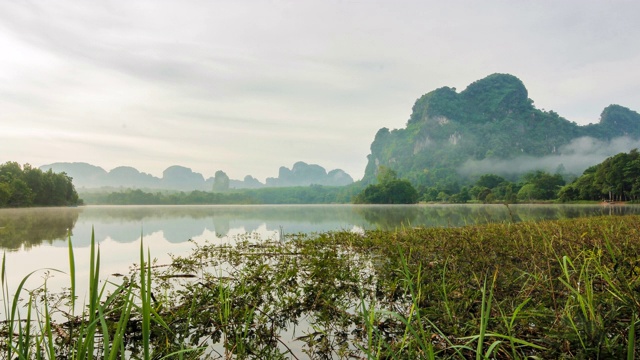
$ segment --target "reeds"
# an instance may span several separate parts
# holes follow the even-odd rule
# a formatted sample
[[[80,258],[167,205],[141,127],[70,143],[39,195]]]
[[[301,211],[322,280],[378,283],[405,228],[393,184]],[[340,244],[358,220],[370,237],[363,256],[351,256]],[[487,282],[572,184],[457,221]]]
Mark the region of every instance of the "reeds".
[[[73,247],[69,238],[69,292],[61,295],[69,308],[62,312],[60,302],[53,302],[46,281],[39,289],[26,291],[27,274],[13,293],[7,283],[4,259],[1,276],[4,301],[0,359],[236,358],[241,359],[318,358],[425,359],[635,358],[639,355],[636,332],[640,302],[640,217],[626,216],[525,223],[425,229],[405,228],[393,232],[373,231],[360,234],[345,232],[319,234],[313,237],[299,233],[270,243],[249,237],[238,239],[237,245],[198,244],[188,257],[175,257],[169,267],[152,267],[150,252],[140,241],[140,265],[119,283],[100,280],[100,250],[91,236],[89,291],[78,310]]]
[[[100,273],[100,249],[96,245],[95,236],[92,231],[89,255],[90,259],[88,294],[80,314],[76,316],[77,295],[75,259],[70,236],[68,238],[69,260],[69,293],[62,295],[67,301],[69,307],[66,311],[56,308],[65,317],[53,319],[50,308],[60,303],[51,304],[46,279],[41,288],[29,291],[25,290],[25,284],[33,274],[39,271],[61,271],[53,269],[44,269],[33,271],[23,278],[15,291],[11,294],[6,274],[6,257],[3,255],[1,280],[5,319],[2,328],[0,359],[55,359],[64,358],[81,360],[102,359],[124,359],[136,354],[130,348],[125,350],[125,342],[131,334],[132,315],[137,314],[142,325],[142,335],[141,358],[152,359],[153,351],[150,345],[151,329],[151,320],[167,329],[167,325],[153,311],[151,305],[151,276],[150,253],[145,260],[142,239],[140,253],[139,287],[127,280],[119,284],[101,280]],[[168,355],[183,355],[186,351],[179,351]],[[27,303],[22,303],[25,293],[28,297]],[[106,294],[108,285],[112,289]],[[42,299],[42,303],[38,303],[36,299]],[[26,308],[26,315],[22,314]]]

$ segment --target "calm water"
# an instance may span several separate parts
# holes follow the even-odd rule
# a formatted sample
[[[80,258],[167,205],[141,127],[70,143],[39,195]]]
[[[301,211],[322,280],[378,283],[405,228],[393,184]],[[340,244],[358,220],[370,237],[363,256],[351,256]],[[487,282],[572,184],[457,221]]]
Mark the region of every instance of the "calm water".
[[[53,268],[66,271],[68,267],[67,232],[71,231],[79,278],[88,270],[88,248],[93,227],[102,255],[102,274],[127,273],[130,265],[138,261],[141,237],[159,263],[167,262],[170,254],[186,255],[194,246],[187,240],[222,242],[231,241],[240,234],[255,233],[264,238],[279,239],[281,233],[310,233],[337,230],[361,231],[365,229],[395,229],[404,226],[453,226],[514,220],[521,221],[603,215],[640,214],[640,206],[560,205],[492,205],[354,206],[350,205],[284,206],[93,206],[74,208],[19,209],[0,209],[0,247],[6,254],[8,275],[13,284],[34,269]],[[64,275],[53,273],[55,278],[48,280],[52,286],[57,282],[64,286],[67,280]],[[41,271],[33,277],[43,277],[46,271]]]

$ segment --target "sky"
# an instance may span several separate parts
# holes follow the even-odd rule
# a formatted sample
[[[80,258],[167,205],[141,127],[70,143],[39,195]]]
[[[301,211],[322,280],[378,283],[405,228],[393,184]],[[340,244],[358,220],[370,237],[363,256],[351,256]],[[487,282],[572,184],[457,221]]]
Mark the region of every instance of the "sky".
[[[511,73],[523,81],[536,108],[554,111],[577,124],[596,123],[605,106],[615,103],[640,112],[640,21],[640,1],[605,1],[567,0],[515,1],[293,0],[69,1],[51,1],[0,1],[0,162],[13,161],[39,166],[56,162],[87,162],[109,170],[118,166],[130,166],[159,177],[168,166],[183,165],[208,177],[223,169],[232,179],[277,177],[279,166],[291,167],[297,160],[320,165],[329,170],[341,168],[357,180],[363,176],[371,142],[379,128],[404,128],[416,98],[444,85],[462,90],[471,83],[493,73]]]

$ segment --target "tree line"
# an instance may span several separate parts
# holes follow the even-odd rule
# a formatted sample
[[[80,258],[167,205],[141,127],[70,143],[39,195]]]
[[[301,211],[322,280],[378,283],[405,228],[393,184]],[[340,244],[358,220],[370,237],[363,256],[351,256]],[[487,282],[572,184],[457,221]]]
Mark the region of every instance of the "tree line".
[[[456,181],[440,181],[434,186],[427,187],[423,186],[418,187],[418,199],[422,202],[464,203],[471,202],[491,203],[498,202],[508,203],[546,201],[572,202],[579,201],[640,201],[640,153],[636,148],[627,153],[620,153],[608,158],[601,163],[586,169],[581,176],[577,177],[565,173],[561,165],[554,174],[543,171],[535,171],[524,174],[517,181],[511,181],[494,174],[483,174],[473,182],[462,186]]]
[[[407,179],[398,179],[397,173],[393,170],[384,166],[378,167],[377,183],[369,185],[352,199],[354,203],[365,204],[413,204],[417,202],[419,197],[417,191]]]
[[[349,203],[357,188],[353,186],[340,187],[316,185],[306,186],[232,190],[228,189],[221,191],[214,186],[213,191],[193,191],[189,192],[163,191],[146,191],[139,189],[128,189],[124,191],[105,193],[83,193],[83,197],[86,202],[92,204],[127,205],[185,205],[189,204],[204,205],[249,204],[316,204]]]
[[[72,178],[63,173],[55,173],[50,170],[45,172],[28,164],[22,166],[16,162],[6,162],[0,166],[0,207],[19,207],[42,206],[73,206],[81,204],[79,197],[72,182]]]
[[[315,185],[304,187],[268,188],[239,190],[229,190],[224,182],[215,184],[212,192],[203,191],[181,192],[146,192],[140,189],[108,193],[91,193],[84,196],[89,203],[122,205],[133,204],[161,205],[184,204],[319,204],[342,203],[385,204],[409,204],[420,202],[466,203],[470,202],[483,203],[506,203],[548,201],[636,201],[640,199],[640,153],[635,149],[628,153],[621,153],[585,170],[582,176],[576,178],[566,174],[561,166],[554,174],[543,171],[536,171],[525,174],[515,181],[509,180],[495,174],[483,174],[474,181],[461,186],[457,181],[442,181],[433,186],[414,186],[408,179],[399,179],[396,172],[390,168],[382,166],[377,171],[376,183],[366,185],[361,181],[348,186],[338,187]],[[18,163],[8,162],[0,167],[0,207],[43,206],[56,206],[75,205],[80,202],[70,177],[63,173],[43,172],[26,164],[22,169]]]
[[[534,171],[523,175],[518,181],[511,181],[495,174],[483,174],[475,182],[462,186],[457,182],[440,182],[436,186],[419,188],[420,200],[426,202],[465,203],[469,202],[492,203],[498,202],[509,203],[543,201],[555,200],[559,191],[566,183],[565,178],[561,173],[552,174],[544,171]]]
[[[573,182],[560,190],[558,196],[561,201],[590,200],[621,201],[638,201],[640,198],[640,154],[636,148],[627,153],[620,153],[612,157],[608,158],[601,163],[585,170],[583,174]]]

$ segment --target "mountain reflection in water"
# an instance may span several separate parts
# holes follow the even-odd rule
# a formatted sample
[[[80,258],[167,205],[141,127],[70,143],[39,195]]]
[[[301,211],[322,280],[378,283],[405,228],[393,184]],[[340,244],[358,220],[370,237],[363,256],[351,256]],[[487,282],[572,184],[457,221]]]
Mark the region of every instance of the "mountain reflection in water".
[[[165,240],[171,243],[181,243],[193,238],[212,233],[218,238],[224,238],[231,234],[258,232],[276,234],[282,229],[286,233],[313,233],[329,231],[373,229],[392,230],[404,227],[452,227],[493,222],[516,221],[529,221],[603,215],[637,214],[640,210],[640,206],[562,205],[479,205],[411,205],[407,206],[333,205],[196,206],[93,206],[70,208],[0,209],[0,247],[6,250],[28,249],[46,242],[55,246],[65,246],[68,230],[72,235],[74,246],[79,247],[89,246],[93,227],[98,241],[109,238],[118,243],[130,243],[147,236],[161,232]]]

